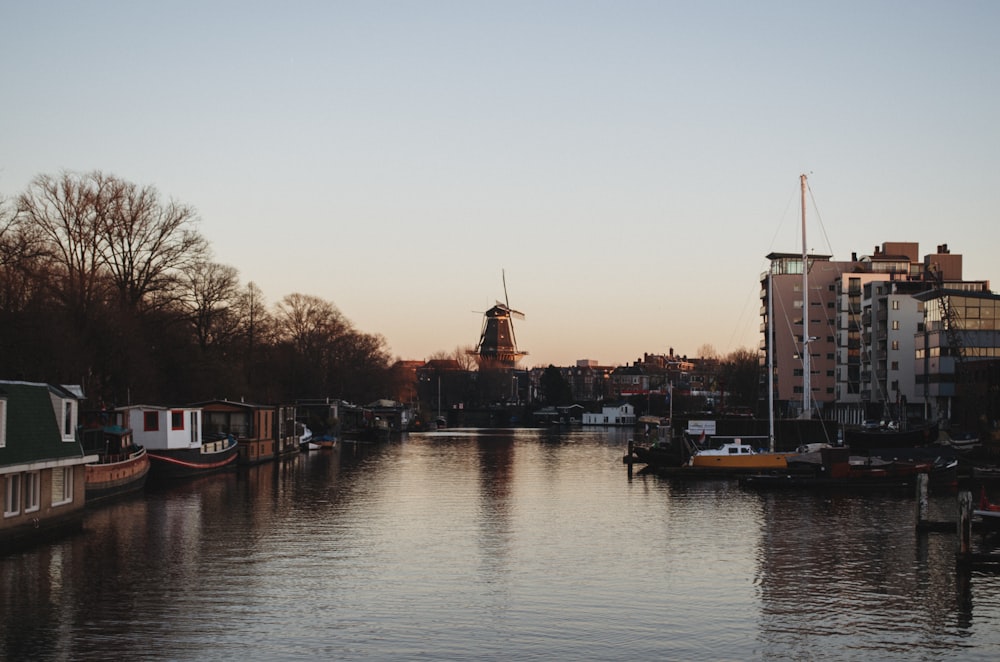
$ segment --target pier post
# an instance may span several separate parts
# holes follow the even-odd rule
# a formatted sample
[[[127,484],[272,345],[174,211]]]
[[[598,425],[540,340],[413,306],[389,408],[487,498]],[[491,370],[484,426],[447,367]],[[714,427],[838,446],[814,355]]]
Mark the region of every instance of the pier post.
[[[966,490],[959,493],[958,498],[958,538],[957,561],[963,564],[970,562],[972,552],[971,548],[972,540],[972,518],[973,502],[971,492]]]
[[[916,485],[917,495],[916,526],[918,530],[926,526],[928,519],[928,495],[929,475],[926,473],[920,473],[917,477],[917,481]]]

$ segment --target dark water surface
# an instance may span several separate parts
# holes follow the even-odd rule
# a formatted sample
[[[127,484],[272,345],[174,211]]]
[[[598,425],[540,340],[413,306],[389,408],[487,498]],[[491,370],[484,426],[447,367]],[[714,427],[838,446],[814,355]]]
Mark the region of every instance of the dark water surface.
[[[845,496],[750,493],[727,481],[680,483],[640,475],[629,479],[621,460],[629,433],[615,431],[452,430],[354,450],[312,452],[285,462],[148,489],[146,493],[90,511],[84,534],[0,559],[0,658],[8,660],[274,660],[278,659],[463,660],[1000,660],[1000,576],[976,572],[965,582],[954,570],[955,535],[946,533],[915,534],[913,495]],[[955,496],[931,497],[938,518],[953,517]]]

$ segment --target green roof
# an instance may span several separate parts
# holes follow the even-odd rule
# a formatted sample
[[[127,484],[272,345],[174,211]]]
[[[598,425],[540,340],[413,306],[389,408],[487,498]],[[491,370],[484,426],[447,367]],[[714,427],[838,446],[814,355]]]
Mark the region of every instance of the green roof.
[[[5,400],[6,420],[5,446],[0,448],[0,466],[78,457],[84,456],[78,441],[63,441],[52,398],[78,400],[72,392],[62,387],[40,383],[0,381],[0,399]]]

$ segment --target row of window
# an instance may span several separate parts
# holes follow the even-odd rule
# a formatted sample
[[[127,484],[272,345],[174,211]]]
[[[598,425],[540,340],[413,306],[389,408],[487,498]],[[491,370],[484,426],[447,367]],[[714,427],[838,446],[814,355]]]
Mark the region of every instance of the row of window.
[[[916,360],[922,360],[927,357],[934,358],[942,356],[955,356],[960,353],[962,357],[973,358],[1000,358],[1000,347],[963,347],[959,348],[939,347],[933,347],[926,349],[920,348],[915,351]]]
[[[9,474],[4,477],[4,517],[11,517],[26,513],[37,512],[40,508],[40,491],[41,485],[40,472],[35,471],[13,474]],[[52,506],[59,506],[73,501],[73,466],[59,467],[52,470]]]
[[[155,411],[143,412],[143,429],[148,432],[159,430],[159,412]],[[171,430],[184,430],[184,411],[170,411],[170,420]]]

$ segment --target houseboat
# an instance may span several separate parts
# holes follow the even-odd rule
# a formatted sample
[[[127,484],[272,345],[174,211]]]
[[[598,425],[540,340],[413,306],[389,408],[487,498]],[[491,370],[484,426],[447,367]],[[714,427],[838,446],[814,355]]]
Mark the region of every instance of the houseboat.
[[[210,473],[234,466],[238,452],[238,446],[235,438],[229,435],[203,436],[201,409],[188,407],[174,408],[146,405],[135,405],[119,409],[125,413],[125,420],[132,430],[135,441],[145,447],[150,461],[150,476],[160,478],[187,477]]]
[[[631,427],[636,425],[637,420],[635,414],[634,406],[628,403],[614,405],[604,405],[600,413],[588,412],[582,414],[582,425],[589,426],[624,426]]]
[[[131,429],[123,424],[124,413],[116,411],[85,412],[81,417],[81,424],[78,429],[78,436],[85,453],[98,455],[98,460],[86,466],[86,498],[88,504],[141,490],[145,484],[150,468],[150,462],[145,448],[134,443]]]
[[[83,396],[79,387],[15,381],[0,381],[0,484],[3,488],[3,516],[0,520],[0,551],[6,551],[82,529],[85,503],[86,464],[97,461],[98,456],[85,454],[77,437],[79,404]]]
[[[301,442],[306,430],[304,426],[296,420],[297,416],[295,407],[290,405],[277,407],[276,432],[277,445],[276,451],[277,457],[295,457],[301,452]]]
[[[251,465],[272,461],[276,458],[278,451],[276,424],[279,415],[275,406],[251,404],[226,400],[211,400],[190,405],[201,410],[206,434],[229,435],[235,438],[238,444],[238,464]]]

